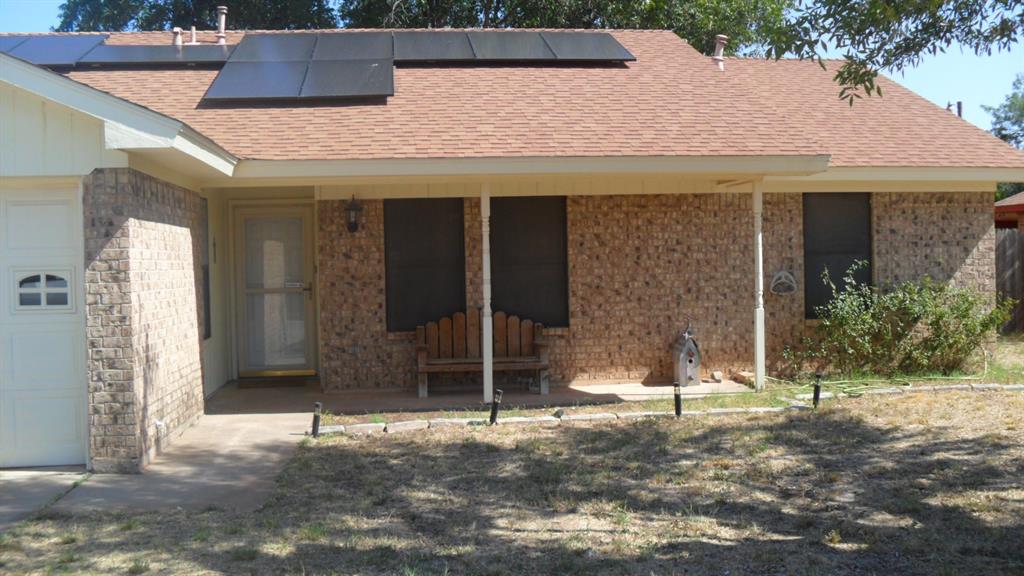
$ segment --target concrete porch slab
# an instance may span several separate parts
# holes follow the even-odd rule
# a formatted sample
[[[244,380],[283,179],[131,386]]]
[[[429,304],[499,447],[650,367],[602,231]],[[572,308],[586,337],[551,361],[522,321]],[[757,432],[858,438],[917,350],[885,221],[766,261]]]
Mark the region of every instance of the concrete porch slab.
[[[84,467],[53,467],[0,470],[0,533],[39,510],[72,488],[76,482],[85,477],[86,473]]]
[[[329,393],[322,393],[317,382],[311,381],[302,386],[244,388],[233,382],[226,385],[207,401],[207,415],[304,413],[311,416],[315,402],[322,402],[324,410],[336,414],[359,414],[383,412],[424,412],[449,410],[482,409],[484,405],[481,391],[436,392],[426,399],[418,398],[414,389],[357,390]],[[664,384],[651,385],[634,382],[612,382],[552,387],[549,395],[544,396],[521,389],[504,389],[503,408],[522,407],[572,406],[586,404],[605,404],[673,397],[673,386]],[[685,399],[693,399],[715,394],[735,394],[752,391],[748,386],[734,382],[704,382],[697,386],[684,387],[682,391]]]
[[[89,510],[149,510],[171,508],[200,509],[212,506],[246,511],[258,508],[268,498],[274,487],[275,478],[294,451],[311,422],[307,414],[282,413],[278,414],[206,415],[179,437],[140,474],[131,475],[101,474],[94,475],[54,505],[54,509],[73,513]]]

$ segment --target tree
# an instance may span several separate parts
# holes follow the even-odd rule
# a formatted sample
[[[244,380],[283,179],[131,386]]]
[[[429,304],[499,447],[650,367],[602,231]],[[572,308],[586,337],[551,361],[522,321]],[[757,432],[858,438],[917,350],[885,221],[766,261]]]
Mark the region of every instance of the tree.
[[[630,0],[337,0],[337,12],[332,7],[332,0],[67,0],[61,5],[58,31],[107,31],[168,29],[175,26],[208,29],[216,26],[216,6],[222,4],[229,6],[230,26],[237,29],[288,29],[348,27],[361,28],[396,27],[400,28],[485,27],[610,28],[655,28],[672,30],[706,53],[713,51],[715,34],[725,34],[731,37],[730,53],[762,53],[768,40],[781,34],[786,12],[796,0],[649,0],[642,2]]]
[[[993,134],[1010,144],[1020,149],[1024,149],[1024,73],[1019,73],[1013,83],[1011,91],[1000,105],[992,107],[988,106],[982,106],[993,117],[992,128]],[[999,185],[997,193],[997,200],[1024,191],[1024,183],[1005,183]]]
[[[161,30],[177,27],[187,28],[193,25],[200,29],[212,29],[216,27],[216,5],[228,5],[230,27],[237,29],[291,29],[332,28],[337,26],[337,15],[328,0],[96,0],[67,0],[60,7],[60,21],[55,31],[94,31]]]
[[[844,62],[834,77],[841,85],[840,95],[852,104],[855,98],[881,92],[875,81],[880,70],[900,70],[917,64],[923,55],[935,54],[957,44],[980,54],[989,54],[994,50],[1008,49],[1024,37],[1024,0],[812,0],[801,4],[790,13],[786,27],[772,41],[768,53],[776,58],[791,54],[803,58],[819,60],[832,49],[843,54]]]
[[[338,10],[341,23],[346,26],[360,28],[392,27],[407,28],[473,27],[560,28],[640,28],[671,29],[700,50],[709,53],[714,50],[714,35],[725,34],[731,37],[730,52],[762,52],[766,41],[780,34],[785,21],[785,13],[793,4],[793,0],[650,0],[643,2],[628,0],[341,0]]]

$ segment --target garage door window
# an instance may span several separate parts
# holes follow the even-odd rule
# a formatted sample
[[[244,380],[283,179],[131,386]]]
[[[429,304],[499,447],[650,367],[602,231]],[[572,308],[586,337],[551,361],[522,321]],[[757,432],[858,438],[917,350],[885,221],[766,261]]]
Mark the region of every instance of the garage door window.
[[[18,310],[28,311],[35,310],[70,310],[72,300],[70,292],[69,271],[41,271],[26,272],[15,273],[17,298],[15,303]]]

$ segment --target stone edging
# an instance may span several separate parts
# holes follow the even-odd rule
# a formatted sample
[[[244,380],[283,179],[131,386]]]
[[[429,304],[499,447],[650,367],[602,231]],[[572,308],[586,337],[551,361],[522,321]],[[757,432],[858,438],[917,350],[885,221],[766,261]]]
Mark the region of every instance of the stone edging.
[[[383,423],[366,423],[346,425],[329,425],[320,427],[320,434],[343,434],[359,436],[386,433],[391,434],[417,430],[450,427],[485,426],[489,423],[486,419],[458,418],[438,418],[427,420],[413,420]],[[674,412],[667,411],[640,411],[633,412],[565,414],[560,417],[551,416],[513,417],[499,418],[498,425],[521,425],[526,424],[548,426],[570,425],[576,422],[594,422],[620,420],[634,420],[648,418],[673,418]],[[866,390],[857,395],[877,395],[956,391],[995,391],[1024,392],[1024,384],[1001,385],[997,384],[959,384],[944,386],[932,386],[892,387]],[[812,394],[797,394],[795,399],[785,399],[791,404],[786,407],[717,408],[700,411],[682,411],[682,417],[688,417],[739,414],[756,414],[777,413],[796,410],[802,411],[812,409],[804,400],[811,400]],[[851,396],[843,393],[822,392],[821,399],[845,398]]]

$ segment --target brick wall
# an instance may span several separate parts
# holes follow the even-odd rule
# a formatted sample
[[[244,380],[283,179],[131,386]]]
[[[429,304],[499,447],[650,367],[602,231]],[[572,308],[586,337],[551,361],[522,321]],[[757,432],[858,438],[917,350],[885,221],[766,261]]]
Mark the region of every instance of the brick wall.
[[[201,354],[202,298],[201,267],[206,243],[207,211],[205,198],[189,191],[129,169],[103,169],[85,179],[84,199],[86,260],[86,309],[88,325],[90,446],[94,471],[137,472],[170,438],[179,433],[203,412],[203,389]]]
[[[750,194],[709,195],[676,195],[569,196],[567,200],[570,328],[552,330],[552,378],[556,381],[668,381],[672,370],[669,344],[692,316],[707,370],[750,369],[753,355],[753,220]],[[344,201],[320,202],[321,362],[325,389],[411,387],[415,384],[413,342],[408,336],[387,335],[385,326],[382,202],[369,200],[360,231],[353,236],[344,230]],[[937,194],[877,194],[873,195],[875,270],[880,282],[927,274],[994,290],[994,237],[989,194]],[[781,351],[804,334],[802,198],[801,194],[765,194],[764,212],[767,349],[770,368],[781,364]],[[465,214],[467,305],[479,305],[480,265],[479,200],[466,198]],[[798,282],[797,293],[778,297],[767,290],[773,274],[781,270],[790,271]]]
[[[670,195],[662,196],[578,196],[567,199],[570,276],[570,329],[551,331],[553,374],[555,381],[629,379],[659,381],[671,377],[671,361],[668,346],[689,315],[693,317],[705,351],[705,366],[717,368],[749,367],[752,351],[753,282],[752,219],[749,195]],[[388,335],[385,328],[383,202],[367,200],[359,233],[351,234],[344,229],[344,201],[322,201],[319,205],[319,260],[321,307],[321,373],[325,389],[412,387],[415,382],[413,341],[406,335]],[[765,203],[766,243],[766,271],[784,265],[798,277],[802,274],[801,204],[799,195],[770,195]],[[479,199],[465,199],[465,215],[467,306],[480,305],[480,248]],[[777,352],[802,326],[802,296],[774,297],[767,296],[769,320],[775,322],[768,346]]]
[[[554,378],[558,380],[614,380],[667,381],[672,377],[672,362],[669,346],[691,317],[703,352],[703,366],[709,370],[750,368],[753,346],[753,219],[750,195],[570,196],[567,207],[569,244],[570,325],[567,335],[553,337]],[[766,195],[764,210],[766,276],[782,268],[799,276],[803,268],[800,195]],[[766,295],[767,320],[772,323],[768,345],[776,357],[789,336],[801,330],[802,295],[779,296]]]
[[[365,201],[358,232],[351,233],[346,230],[345,201],[321,201],[318,205],[318,276],[321,317],[319,322],[321,355],[320,366],[321,381],[325,389],[336,390],[355,388],[383,388],[415,385],[415,357],[413,339],[407,336],[389,336],[386,329],[383,201]]]
[[[965,193],[895,193],[874,194],[872,200],[873,220],[874,269],[876,281],[881,284],[913,280],[927,275],[936,280],[960,286],[972,286],[988,293],[995,293],[995,232],[991,192],[969,192]]]

